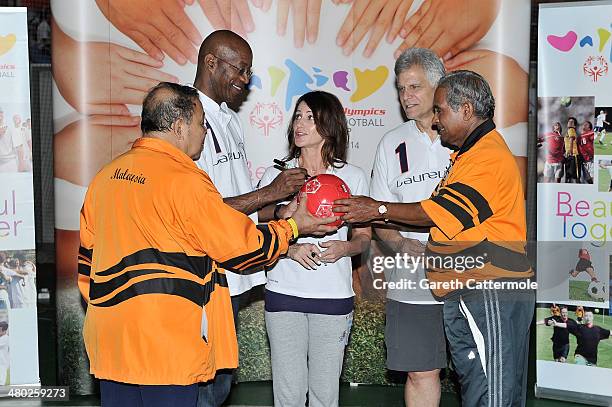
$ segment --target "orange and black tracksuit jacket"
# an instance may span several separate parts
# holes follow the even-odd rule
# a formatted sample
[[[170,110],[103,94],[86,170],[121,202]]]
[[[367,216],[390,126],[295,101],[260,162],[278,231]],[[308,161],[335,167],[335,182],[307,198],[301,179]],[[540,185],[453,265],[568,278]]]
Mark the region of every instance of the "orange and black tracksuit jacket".
[[[525,279],[532,276],[533,272],[525,254],[526,234],[526,220],[521,176],[515,160],[502,137],[495,129],[495,125],[491,120],[487,120],[474,130],[466,140],[460,150],[451,155],[451,168],[445,179],[438,185],[431,198],[420,203],[435,225],[431,230],[426,252],[427,279],[431,282],[456,282],[455,287],[466,287],[469,279],[476,281]],[[435,297],[442,299],[460,292],[451,288],[431,290]]]
[[[80,218],[79,287],[88,304],[84,326],[84,338],[92,373],[98,378],[127,383],[185,385],[211,380],[217,369],[237,367],[238,351],[230,298],[224,269],[245,273],[272,263],[287,250],[292,231],[286,220],[257,226],[245,215],[227,206],[206,173],[200,170],[188,156],[165,141],[151,138],[141,138],[135,142],[132,149],[103,168],[96,176],[88,188]]]

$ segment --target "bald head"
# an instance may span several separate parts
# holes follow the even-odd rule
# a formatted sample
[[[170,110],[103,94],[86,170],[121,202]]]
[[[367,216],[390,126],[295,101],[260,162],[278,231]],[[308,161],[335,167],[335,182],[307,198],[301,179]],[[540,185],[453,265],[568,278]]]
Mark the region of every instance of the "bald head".
[[[196,105],[199,104],[197,91],[193,88],[172,83],[162,82],[151,89],[144,99],[142,112],[141,129],[145,137],[148,133],[157,132],[165,132],[169,131],[175,121],[181,118],[188,123],[191,122]]]
[[[251,48],[247,42],[237,34],[228,30],[217,30],[206,37],[200,47],[196,75],[194,82],[195,87],[219,104],[225,102],[234,107],[244,98],[249,81],[253,57]]]
[[[199,100],[197,90],[191,87],[166,82],[162,82],[148,92],[143,103],[141,125],[143,137],[157,138],[168,142],[195,160],[200,158],[206,133],[205,117],[202,106]]]
[[[198,72],[196,73],[196,77],[198,76],[200,69],[204,66],[206,54],[212,54],[222,58],[229,57],[232,52],[237,53],[244,52],[252,55],[252,51],[248,43],[244,39],[234,32],[227,30],[220,30],[215,31],[205,38],[200,47],[198,58]]]

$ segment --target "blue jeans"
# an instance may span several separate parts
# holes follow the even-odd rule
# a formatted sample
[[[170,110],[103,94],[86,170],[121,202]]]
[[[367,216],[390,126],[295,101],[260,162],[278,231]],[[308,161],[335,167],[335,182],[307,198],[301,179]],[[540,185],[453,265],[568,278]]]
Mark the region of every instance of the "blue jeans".
[[[215,378],[207,383],[200,383],[198,395],[197,407],[218,407],[222,405],[229,395],[231,388],[233,376],[233,369],[225,369],[217,371]]]
[[[197,407],[218,407],[222,405],[229,395],[231,388],[233,377],[233,369],[225,369],[221,370],[218,370],[214,379],[205,383],[200,383],[199,387],[198,396]],[[234,321],[237,326],[237,320],[240,301],[240,295],[231,297]]]

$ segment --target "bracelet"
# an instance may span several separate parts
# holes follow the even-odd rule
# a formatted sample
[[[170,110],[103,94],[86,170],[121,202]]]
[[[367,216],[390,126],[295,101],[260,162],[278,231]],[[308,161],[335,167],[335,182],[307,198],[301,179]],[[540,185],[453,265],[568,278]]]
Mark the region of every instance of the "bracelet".
[[[279,204],[278,203],[275,207],[274,211],[273,216],[275,220],[279,220],[282,219],[279,214],[280,209],[285,205]]]
[[[297,224],[293,218],[286,219],[289,224],[292,230],[293,234],[293,239],[297,239],[297,238],[299,235]]]

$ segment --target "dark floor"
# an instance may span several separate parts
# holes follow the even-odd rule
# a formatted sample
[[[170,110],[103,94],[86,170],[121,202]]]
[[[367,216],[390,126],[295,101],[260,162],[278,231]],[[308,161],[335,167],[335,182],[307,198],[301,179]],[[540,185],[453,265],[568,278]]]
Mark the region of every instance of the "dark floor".
[[[375,386],[362,386],[352,387],[344,384],[341,388],[340,398],[342,406],[385,407],[404,407],[402,396],[402,388],[398,386],[391,387]],[[226,406],[273,406],[271,382],[253,382],[238,384],[234,387],[230,398]],[[32,406],[100,406],[99,398],[92,396],[79,396],[71,398],[70,402],[48,402],[28,404]],[[527,407],[550,407],[557,406],[561,407],[584,406],[580,404],[569,403],[551,400],[537,400],[532,398],[527,401]],[[448,393],[443,393],[440,406],[460,406],[460,402],[454,394]],[[18,406],[26,404],[18,404],[11,400],[0,400],[0,405],[13,405]]]
[[[38,309],[39,321],[39,342],[40,372],[41,382],[43,386],[57,385],[57,374],[55,310],[55,303],[52,295],[51,301],[39,303]],[[340,398],[342,406],[403,407],[403,386],[372,386],[368,385],[352,386],[345,384],[341,388]],[[253,382],[234,385],[230,398],[227,403],[228,406],[272,406],[273,402],[271,382]],[[11,399],[0,399],[0,405],[15,406],[100,406],[99,398],[95,396],[72,396],[68,402],[32,402],[28,403]],[[536,407],[546,407],[559,406],[566,407],[583,405],[551,400],[535,399],[533,392],[535,381],[535,364],[533,360],[529,367],[528,400],[527,406]],[[53,265],[39,265],[38,288],[48,288],[52,294],[55,290],[54,284],[55,278]],[[443,393],[441,402],[441,406],[460,406],[460,401],[455,393]]]

